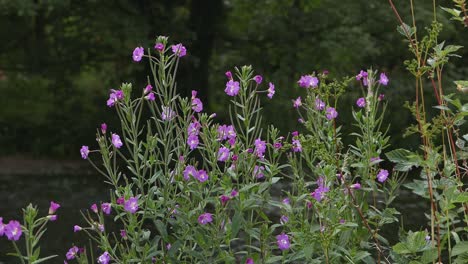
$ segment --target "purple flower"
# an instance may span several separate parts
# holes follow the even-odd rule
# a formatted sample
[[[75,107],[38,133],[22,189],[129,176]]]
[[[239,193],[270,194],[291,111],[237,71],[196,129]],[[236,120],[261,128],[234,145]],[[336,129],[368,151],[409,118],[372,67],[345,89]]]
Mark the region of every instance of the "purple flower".
[[[98,209],[96,204],[92,204],[90,208],[94,213],[98,213]]]
[[[229,80],[226,84],[225,93],[230,96],[235,96],[239,93],[240,87],[239,82],[231,80]]]
[[[112,133],[111,140],[113,145],[117,148],[123,147],[122,146],[123,144],[121,140],[119,135],[114,133]]]
[[[118,198],[117,197],[116,204],[120,205],[124,204],[125,200],[125,199],[123,196]]]
[[[197,174],[198,175],[195,175],[197,180],[201,182],[206,182],[204,181],[208,180],[208,175],[206,171],[204,170],[199,170]]]
[[[286,250],[290,248],[290,243],[288,235],[281,233],[281,234],[276,236],[277,242],[277,244],[280,250]]]
[[[167,121],[172,120],[175,116],[175,112],[169,107],[162,106],[162,111],[161,116],[162,120]]]
[[[183,172],[184,180],[186,180],[186,181],[190,179],[190,176],[194,177],[192,178],[197,178],[198,176],[198,171],[193,166],[189,165],[187,165]]]
[[[111,203],[102,203],[101,206],[102,211],[107,215],[109,215],[111,212],[111,207],[112,209]]]
[[[385,96],[384,94],[379,94],[378,99],[378,101],[380,101],[384,100]]]
[[[192,150],[196,148],[197,148],[198,144],[199,144],[199,140],[197,135],[190,135],[187,140],[187,144],[189,145],[190,150]]]
[[[291,133],[293,137],[298,137],[299,133],[298,131],[294,131]]]
[[[74,247],[70,248],[66,254],[67,261],[68,260],[70,260],[75,259],[75,258],[79,251],[79,248],[75,246],[72,246]]]
[[[385,73],[381,73],[380,76],[380,78],[378,82],[382,85],[387,86],[389,82],[389,80]]]
[[[254,80],[258,85],[261,84],[263,79],[261,75],[257,75],[255,76],[254,76],[253,80],[254,78]]]
[[[4,233],[10,241],[18,241],[22,234],[22,228],[19,222],[15,220],[10,220],[8,224],[4,226]]]
[[[238,191],[235,189],[232,190],[230,196],[231,194],[231,198],[236,197],[238,195]]]
[[[144,54],[144,48],[142,47],[136,47],[133,52],[133,56],[132,56],[134,61],[137,62],[141,61],[142,58]]]
[[[275,93],[275,88],[274,83],[273,85],[270,81],[269,83],[269,87],[267,91],[268,91],[267,97],[270,99],[272,99],[272,98]]]
[[[98,261],[99,264],[108,264],[110,260],[110,256],[108,252],[107,251],[105,252],[101,255],[99,256]]]
[[[264,153],[266,149],[266,145],[265,141],[263,141],[259,138],[257,139],[256,139],[254,143],[255,147],[255,151],[256,155],[260,158],[263,158]]]
[[[325,102],[321,100],[318,98],[316,98],[315,101],[315,109],[320,111],[324,109],[325,107]]]
[[[186,48],[180,43],[176,45],[172,45],[172,52],[177,55],[175,56],[181,57],[185,56],[187,51],[186,52]]]
[[[104,230],[104,225],[102,224],[98,224],[98,229],[100,232],[104,232],[105,228]]]
[[[228,200],[229,202],[230,198],[230,197],[225,195],[221,195],[220,198],[222,205],[225,206]]]
[[[235,129],[233,125],[228,125],[230,126],[226,126],[225,132],[227,136],[227,138],[231,139],[235,139],[237,135],[236,134]]]
[[[360,183],[357,183],[353,184],[349,187],[351,187],[351,189],[356,189],[357,190],[361,189],[361,184]]]
[[[311,195],[315,200],[319,202],[325,197],[325,193],[329,191],[329,188],[326,187],[323,177],[319,177],[317,181],[318,186],[311,194]]]
[[[192,108],[194,111],[198,113],[202,111],[203,109],[203,105],[202,101],[198,98],[193,98],[192,101]]]
[[[109,99],[107,101],[107,106],[110,107],[114,106],[115,104],[118,100],[122,100],[124,98],[124,94],[123,91],[119,90],[117,90],[111,89],[111,94],[110,92]]]
[[[288,198],[284,198],[282,201],[283,204],[289,205],[290,203],[290,199]]]
[[[302,146],[299,140],[297,139],[293,139],[292,142],[292,148],[294,152],[301,152],[302,150]]]
[[[314,88],[318,86],[318,83],[319,81],[317,77],[310,75],[303,75],[305,76],[301,76],[300,80],[298,82],[299,86],[305,88],[310,88],[310,87]]]
[[[283,214],[280,218],[280,222],[282,225],[286,224],[289,220],[288,216],[284,215]]]
[[[152,91],[153,87],[149,84],[144,88],[144,94],[146,94]]]
[[[56,221],[58,217],[56,216],[58,215],[48,215],[47,218],[48,220],[54,222],[52,221]]]
[[[233,79],[231,71],[227,71],[225,74],[228,79],[231,80]]]
[[[75,233],[81,231],[82,229],[83,228],[77,225],[74,225],[74,228],[73,229]]]
[[[89,147],[84,145],[83,145],[80,150],[81,157],[84,159],[87,159],[89,154]]]
[[[425,238],[425,241],[428,242],[431,240],[431,236],[427,235]]]
[[[152,92],[150,93],[146,96],[145,97],[146,100],[153,101],[155,100],[155,94]]]
[[[245,264],[254,264],[254,260],[251,258],[247,258]]]
[[[302,105],[301,98],[301,97],[296,98],[298,99],[293,100],[293,107],[297,109],[298,108]]]
[[[381,169],[377,175],[377,180],[382,183],[384,183],[387,179],[389,174],[387,170],[383,169]]]
[[[127,237],[127,233],[125,229],[121,229],[120,232],[121,237],[124,239],[128,238]]]
[[[107,128],[107,124],[106,123],[102,123],[101,126],[101,132],[104,134],[106,134]]]
[[[338,115],[338,112],[334,109],[336,108],[331,107],[327,107],[326,110],[326,118],[329,120],[335,119]]]
[[[344,224],[345,223],[345,219],[340,219],[339,222],[340,224]]]
[[[52,201],[51,200],[49,209],[48,214],[51,215],[49,214],[54,214],[57,210],[57,209],[61,207],[60,204],[56,203]]]
[[[130,197],[126,202],[125,200],[124,206],[124,210],[133,214],[134,213],[138,210],[138,198],[134,197]]]
[[[199,130],[201,127],[200,123],[197,121],[195,121],[190,123],[187,129],[188,135],[197,135],[199,134]]]
[[[265,176],[264,175],[263,171],[265,170],[264,166],[259,166],[255,165],[253,172],[253,176],[257,179],[261,179]]]
[[[356,102],[356,105],[360,108],[362,108],[366,106],[366,101],[364,97],[359,98]]]
[[[199,224],[204,225],[205,225],[212,222],[213,221],[212,216],[212,214],[208,213],[205,213],[201,214],[198,218],[198,220]]]
[[[218,153],[217,157],[218,161],[224,162],[228,159],[230,155],[230,151],[229,149],[225,147],[221,147],[218,152]]]
[[[367,86],[368,82],[368,73],[365,71],[361,70],[359,74],[357,75],[356,76],[356,80],[360,81],[361,79],[362,81],[364,86]]]
[[[154,49],[158,50],[159,52],[163,52],[165,47],[164,48],[164,44],[162,43],[156,43],[154,47]]]

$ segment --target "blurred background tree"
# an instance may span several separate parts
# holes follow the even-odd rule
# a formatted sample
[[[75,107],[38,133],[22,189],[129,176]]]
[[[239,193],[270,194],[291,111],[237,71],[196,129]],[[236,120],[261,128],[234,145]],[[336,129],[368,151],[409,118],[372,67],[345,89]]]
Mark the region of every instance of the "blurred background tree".
[[[93,142],[94,131],[101,122],[108,122],[111,128],[117,125],[105,103],[109,89],[116,88],[123,82],[132,82],[137,90],[144,87],[149,70],[145,63],[134,63],[130,57],[135,46],[153,47],[156,35],[168,35],[173,42],[186,44],[189,56],[182,61],[178,84],[183,95],[188,95],[192,89],[199,90],[208,112],[218,112],[221,119],[226,118],[225,106],[228,98],[222,97],[225,80],[224,72],[236,66],[252,64],[257,72],[276,85],[278,94],[265,107],[266,120],[271,120],[285,133],[299,127],[290,101],[302,92],[295,83],[302,74],[328,69],[332,77],[353,76],[361,69],[372,67],[389,73],[391,84],[385,91],[389,106],[392,124],[390,133],[396,146],[420,143],[412,139],[402,139],[402,128],[413,122],[409,113],[402,106],[403,100],[412,100],[413,84],[403,65],[404,59],[408,57],[407,45],[396,31],[397,22],[386,1],[349,0],[345,1],[323,0],[190,0],[115,0],[111,1],[87,0],[0,0],[0,113],[0,155],[20,154],[24,155],[58,157],[77,157],[80,144]],[[444,24],[443,38],[452,44],[465,45],[468,41],[468,31],[460,25],[448,21],[449,16],[440,11],[439,18]],[[454,64],[447,70],[446,87],[455,91],[451,81],[468,77],[467,49],[462,50],[463,59],[454,60]],[[432,1],[416,0],[418,22],[423,28],[432,20]],[[350,89],[346,105],[341,106],[340,121],[345,124],[350,117],[346,109],[356,101],[359,89]],[[398,6],[406,20],[409,16],[408,0]],[[451,0],[437,1],[440,6],[451,6]],[[434,100],[427,105],[436,105]]]

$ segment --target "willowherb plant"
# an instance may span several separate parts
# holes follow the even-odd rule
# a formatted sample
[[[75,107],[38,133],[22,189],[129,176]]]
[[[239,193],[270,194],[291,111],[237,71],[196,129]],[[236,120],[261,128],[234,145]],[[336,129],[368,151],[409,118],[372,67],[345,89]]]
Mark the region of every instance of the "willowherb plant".
[[[388,147],[387,126],[384,117],[386,106],[384,91],[390,81],[386,74],[370,69],[360,71],[355,77],[331,80],[327,71],[302,75],[297,84],[306,93],[292,102],[305,131],[283,136],[272,126],[265,127],[261,113],[261,103],[274,97],[276,92],[274,83],[265,84],[262,75],[255,75],[251,66],[244,66],[225,73],[227,80],[224,91],[230,99],[229,124],[216,124],[216,114],[203,113],[204,106],[194,89],[188,99],[177,94],[176,76],[180,59],[187,55],[187,49],[181,44],[169,45],[167,36],[156,38],[154,49],[135,48],[132,57],[135,62],[148,60],[151,70],[146,86],[136,90],[129,82],[110,92],[107,106],[116,112],[120,120],[120,127],[109,127],[104,123],[96,130],[97,147],[82,146],[80,153],[113,188],[108,201],[93,205],[83,214],[84,222],[75,224],[74,233],[85,233],[92,241],[89,250],[73,244],[65,255],[66,262],[90,263],[419,263],[441,262],[444,257],[459,264],[466,260],[467,197],[462,180],[467,170],[466,162],[468,137],[460,135],[468,107],[452,95],[444,95],[441,82],[443,66],[460,47],[437,42],[441,26],[435,19],[425,38],[417,40],[415,24],[411,27],[402,22],[399,31],[407,37],[415,58],[404,63],[416,79],[416,102],[408,107],[418,122],[407,133],[420,133],[422,140],[422,154],[401,149],[385,152]],[[391,206],[411,167],[422,167],[421,179],[404,185],[431,202],[430,231],[403,231],[399,243],[392,245],[381,233],[384,226],[398,221],[399,212]],[[59,205],[51,201],[50,215],[37,219],[37,209],[31,205],[24,210],[24,225],[14,220],[5,225],[0,217],[0,234],[13,241],[17,256],[22,263],[41,263],[53,257],[40,258],[39,243],[48,221],[54,221]],[[362,92],[351,109],[355,131],[349,135],[342,134],[337,106],[342,106],[341,99],[352,82],[357,82]],[[438,103],[439,115],[429,120],[425,109],[422,77],[429,77]],[[392,171],[385,170],[380,164],[385,157],[396,164]],[[25,233],[26,255],[14,244]],[[354,143],[346,147],[342,139],[350,135]],[[281,183],[281,194],[272,187]],[[442,138],[442,147],[435,145],[438,138]],[[466,81],[457,81],[456,85],[463,86]],[[112,231],[111,222],[119,227]],[[95,246],[100,253],[94,258]],[[396,6],[389,0],[398,17]]]

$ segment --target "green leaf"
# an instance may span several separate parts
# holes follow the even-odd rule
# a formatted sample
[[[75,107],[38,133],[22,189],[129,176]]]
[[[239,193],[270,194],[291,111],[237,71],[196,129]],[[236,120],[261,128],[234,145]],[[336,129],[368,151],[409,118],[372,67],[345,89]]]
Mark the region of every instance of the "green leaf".
[[[462,241],[458,243],[452,248],[451,256],[455,256],[459,255],[463,253],[467,253],[468,251],[468,241]]]
[[[403,24],[397,27],[397,31],[401,34],[406,37],[411,37],[416,32],[416,28],[412,27],[411,27],[405,23],[403,23]],[[409,36],[407,35],[408,33],[409,35]]]
[[[57,257],[59,255],[50,255],[52,256],[45,257],[37,260],[31,263],[32,264],[36,264],[41,263],[47,260]]]
[[[407,150],[403,149],[396,149],[385,154],[389,160],[395,163],[396,163],[395,167],[394,169],[398,171],[409,171],[413,166],[418,167],[420,162],[420,157],[415,154]]]
[[[231,239],[235,238],[240,229],[242,222],[242,216],[241,212],[237,211],[236,212],[232,220],[232,232]]]

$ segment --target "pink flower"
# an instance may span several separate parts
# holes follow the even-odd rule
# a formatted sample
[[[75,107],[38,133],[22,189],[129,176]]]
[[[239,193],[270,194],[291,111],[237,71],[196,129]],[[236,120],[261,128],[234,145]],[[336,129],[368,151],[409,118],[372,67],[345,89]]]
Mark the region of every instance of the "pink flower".
[[[292,142],[292,148],[294,152],[301,152],[302,150],[302,146],[299,140],[297,139],[293,139]]]
[[[254,80],[258,85],[261,84],[263,79],[261,75],[257,75],[255,76],[254,76],[253,80],[254,78]]]
[[[82,227],[78,226],[79,225],[74,225],[74,230],[73,228],[74,232],[78,232],[82,230]]]
[[[105,252],[100,256],[99,255],[98,262],[100,264],[108,264],[110,261],[110,256],[108,252],[107,251]]]
[[[172,45],[172,51],[175,55],[179,57],[179,58],[185,56],[187,52],[185,47],[180,43],[176,45]]]
[[[338,115],[338,112],[334,109],[336,108],[331,107],[327,107],[326,110],[326,118],[329,120],[335,119]]]
[[[255,147],[255,152],[256,154],[259,158],[263,158],[264,152],[265,154],[266,146],[266,142],[259,138],[257,139],[256,139],[254,143]]]
[[[113,145],[117,148],[123,147],[122,146],[123,144],[121,140],[119,135],[114,133],[112,133],[111,140]]]
[[[254,260],[251,258],[247,258],[245,264],[254,264]]]
[[[134,213],[138,210],[138,198],[134,197],[130,197],[126,202],[125,200],[124,206],[124,210],[133,214]]]
[[[102,123],[101,126],[101,132],[104,134],[106,134],[107,128],[107,124],[106,123]]]
[[[154,49],[158,50],[159,52],[163,52],[165,47],[164,48],[164,44],[162,43],[156,43],[154,47]]]
[[[228,79],[231,80],[233,79],[231,71],[227,71],[225,74]]]
[[[197,121],[195,121],[190,123],[187,129],[188,135],[197,135],[199,134],[199,130],[201,127],[200,123]]]
[[[8,224],[4,226],[4,233],[10,241],[18,241],[22,234],[22,228],[19,222],[15,220],[10,220]]]
[[[84,145],[83,145],[80,150],[81,157],[84,159],[87,159],[89,154],[89,147]]]
[[[300,80],[298,82],[299,86],[305,88],[314,88],[318,86],[319,81],[317,77],[310,75],[303,75],[305,76],[301,76]]]
[[[384,94],[379,94],[378,99],[378,101],[380,101],[384,100],[385,96]]]
[[[112,209],[111,203],[102,203],[101,206],[102,211],[107,215],[109,215],[111,212],[111,207]]]
[[[198,113],[202,111],[203,109],[203,105],[202,101],[198,98],[193,98],[192,101],[192,108],[194,111]]]
[[[57,215],[49,215],[47,216],[48,220],[52,222],[57,220],[58,216],[57,218]]]
[[[52,201],[51,200],[49,209],[48,214],[51,215],[49,214],[54,214],[57,210],[57,209],[61,207],[60,204],[56,203]]]
[[[231,198],[236,197],[238,195],[238,191],[235,189],[232,190],[230,196],[231,194]]]
[[[186,181],[190,179],[190,176],[194,177],[192,178],[197,178],[198,176],[198,171],[193,166],[189,165],[187,165],[183,172],[184,180],[186,180]]]
[[[283,204],[288,205],[290,204],[290,199],[288,198],[284,198],[282,201]]]
[[[149,84],[144,88],[144,94],[146,94],[152,91],[153,87]]]
[[[389,82],[389,80],[385,73],[381,73],[380,76],[380,78],[378,82],[382,85],[387,86]]]
[[[318,98],[316,98],[315,101],[315,109],[320,111],[324,109],[325,107],[325,102],[324,102]]]
[[[231,200],[229,199],[231,198],[225,195],[221,195],[220,197],[221,203],[224,207],[225,206],[227,202],[227,201]]]
[[[4,235],[5,227],[6,226],[3,222],[3,218],[1,216],[0,218],[0,237]]]
[[[353,189],[357,189],[355,190],[361,189],[361,184],[360,183],[357,183],[353,184],[350,186],[352,190]]]
[[[218,161],[224,162],[228,159],[230,155],[230,151],[229,149],[225,147],[221,147],[218,152],[218,153],[217,157]]]
[[[230,96],[235,96],[239,93],[240,87],[240,86],[239,82],[231,80],[229,80],[226,84],[225,93]]]
[[[258,166],[256,164],[253,171],[253,175],[256,179],[260,179],[264,178],[264,174],[263,171],[265,170],[264,166]]]
[[[132,56],[134,61],[137,62],[141,61],[142,58],[144,54],[144,48],[142,47],[136,47],[133,52],[133,55]]]
[[[383,169],[381,169],[377,175],[377,180],[382,183],[384,183],[387,179],[389,174],[387,170]]]
[[[190,135],[187,140],[187,144],[189,145],[190,150],[192,150],[196,148],[197,148],[198,144],[199,144],[199,140],[197,135]]]
[[[206,171],[204,170],[199,170],[196,176],[196,179],[200,182],[204,182],[208,180],[208,175]]]
[[[275,88],[274,83],[273,85],[270,81],[269,85],[267,97],[270,99],[272,99],[272,98],[275,93]]]
[[[302,105],[301,98],[301,97],[296,98],[298,99],[293,100],[293,107],[297,109],[298,108]]]
[[[277,244],[280,250],[286,250],[290,248],[290,243],[288,235],[281,233],[281,234],[276,236],[277,242]]]
[[[359,98],[356,102],[356,105],[360,108],[362,108],[366,106],[366,101],[364,97]]]
[[[361,70],[359,74],[357,75],[356,76],[356,80],[360,81],[361,79],[362,81],[364,86],[367,86],[368,82],[368,73],[365,71]]]
[[[149,101],[154,101],[155,99],[155,94],[152,92],[150,92],[146,97],[145,95],[145,99]]]
[[[120,205],[124,204],[125,200],[125,199],[123,196],[118,198],[117,197],[116,204]]]
[[[205,225],[212,222],[213,221],[212,216],[212,214],[208,213],[205,213],[201,214],[198,218],[198,220],[199,224],[204,225]]]
[[[75,259],[75,258],[79,251],[79,248],[75,246],[72,246],[74,247],[70,248],[66,254],[67,261],[68,260],[70,260]]]
[[[286,224],[289,220],[288,216],[284,215],[283,214],[280,218],[280,222],[282,225]]]
[[[98,209],[96,204],[92,204],[90,208],[94,213],[98,213]]]
[[[121,237],[124,239],[128,238],[127,237],[127,234],[125,229],[121,229],[120,232]]]

